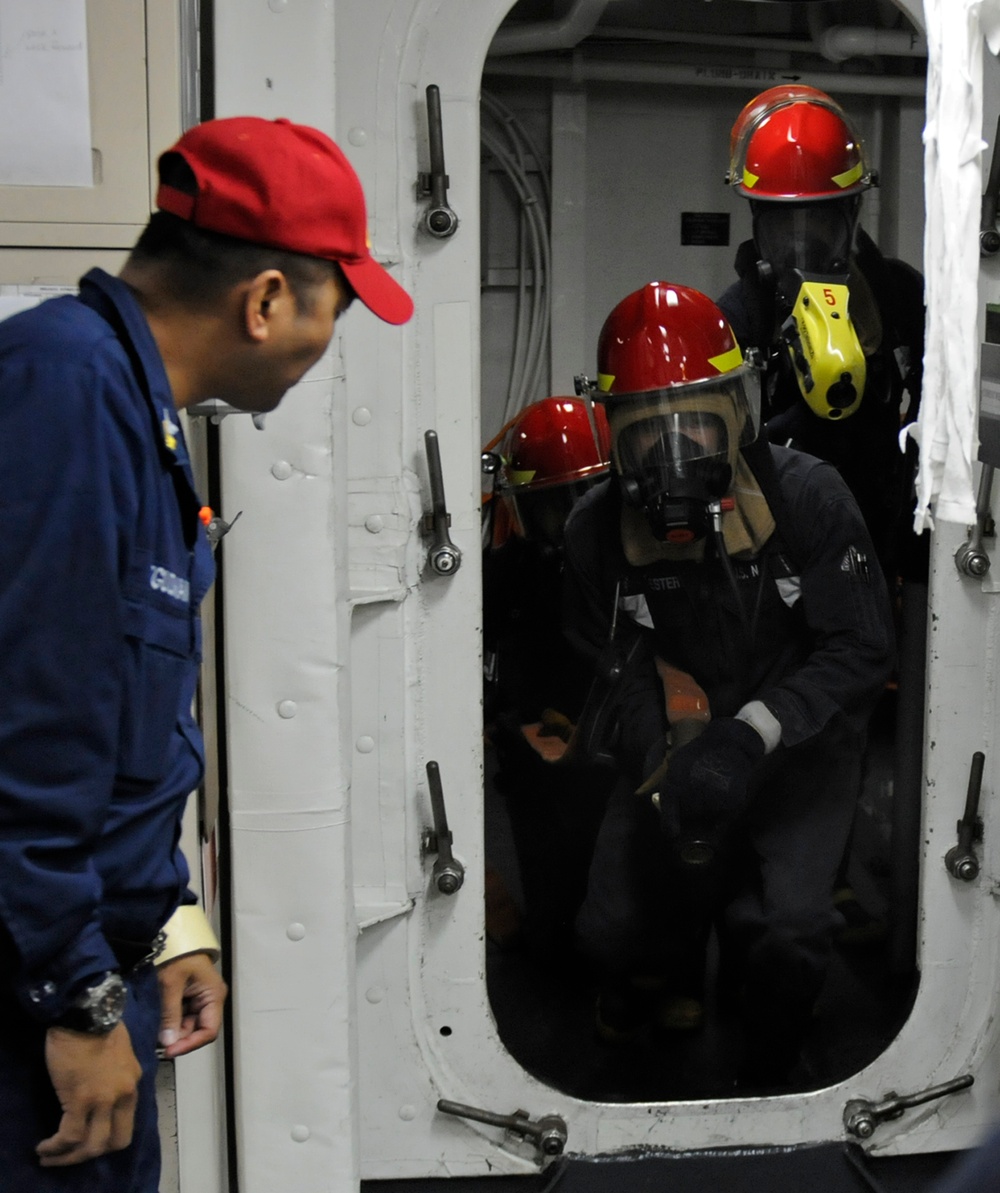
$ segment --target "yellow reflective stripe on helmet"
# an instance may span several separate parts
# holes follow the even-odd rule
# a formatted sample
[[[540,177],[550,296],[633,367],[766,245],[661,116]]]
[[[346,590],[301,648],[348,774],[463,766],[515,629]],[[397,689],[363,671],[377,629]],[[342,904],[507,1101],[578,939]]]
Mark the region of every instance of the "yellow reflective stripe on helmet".
[[[509,470],[508,475],[509,482],[516,486],[530,483],[536,475],[536,470],[518,470],[520,471]]]
[[[743,362],[743,354],[738,346],[734,346],[733,348],[722,354],[717,356],[708,358],[709,363],[715,367],[721,373],[729,372],[739,367]]]
[[[598,388],[603,392],[610,392],[612,386],[615,379],[614,375],[598,373]]]
[[[744,168],[743,177],[743,183],[748,189],[752,189],[759,180],[759,177],[746,168]]]
[[[838,175],[833,176],[832,180],[838,187],[845,188],[851,185],[860,179],[863,173],[863,165],[859,162],[849,170]]]

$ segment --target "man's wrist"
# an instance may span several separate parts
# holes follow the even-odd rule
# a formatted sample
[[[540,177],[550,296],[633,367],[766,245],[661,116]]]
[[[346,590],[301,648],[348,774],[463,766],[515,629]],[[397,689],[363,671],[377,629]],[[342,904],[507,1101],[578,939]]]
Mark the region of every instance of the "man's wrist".
[[[91,1035],[106,1035],[120,1022],[124,1014],[127,995],[127,987],[121,975],[114,971],[108,971],[77,994],[63,1013],[48,1025]]]
[[[765,754],[771,754],[781,741],[781,724],[768,707],[761,700],[752,700],[745,705],[735,714],[734,719],[744,722],[754,729],[760,736],[764,744]]]
[[[218,961],[220,954],[219,942],[202,908],[196,904],[185,904],[178,907],[164,926],[166,944],[154,962],[158,967],[193,953],[206,953],[213,962]]]

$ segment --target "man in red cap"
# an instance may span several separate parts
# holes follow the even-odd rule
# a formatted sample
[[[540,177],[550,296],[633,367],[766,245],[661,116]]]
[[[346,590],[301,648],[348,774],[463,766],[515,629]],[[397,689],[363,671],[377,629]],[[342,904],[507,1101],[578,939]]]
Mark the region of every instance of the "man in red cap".
[[[190,712],[200,658],[198,608],[214,573],[177,410],[211,398],[251,412],[271,411],[325,352],[338,317],[355,297],[386,322],[401,324],[413,313],[409,295],[370,257],[362,186],[343,154],[321,131],[287,122],[243,117],[211,121],[192,129],[161,157],[157,208],[117,279],[96,268],[81,279],[79,295],[56,298],[0,323],[0,646],[0,1043],[0,1170],[9,1193],[78,1189],[154,1193],[160,1186],[154,1083],[158,1047],[171,1059],[211,1041],[219,1030],[226,987],[215,969],[217,945],[187,886],[188,869],[178,844],[185,798],[202,780],[204,747]]]

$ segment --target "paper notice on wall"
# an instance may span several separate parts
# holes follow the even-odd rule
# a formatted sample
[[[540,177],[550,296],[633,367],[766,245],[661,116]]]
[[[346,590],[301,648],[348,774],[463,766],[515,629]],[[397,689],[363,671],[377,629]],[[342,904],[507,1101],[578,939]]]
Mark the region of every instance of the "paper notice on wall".
[[[93,186],[88,71],[86,0],[1,0],[0,15],[0,184],[35,186]]]
[[[37,305],[46,299],[68,293],[73,294],[77,293],[77,287],[51,284],[1,284],[0,289],[0,320]]]

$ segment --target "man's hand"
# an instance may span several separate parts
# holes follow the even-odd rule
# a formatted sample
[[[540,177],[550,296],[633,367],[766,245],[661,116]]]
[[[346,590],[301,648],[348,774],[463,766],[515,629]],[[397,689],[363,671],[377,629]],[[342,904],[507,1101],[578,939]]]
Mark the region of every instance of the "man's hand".
[[[35,1148],[43,1167],[69,1166],[127,1147],[131,1141],[141,1067],[134,1054],[127,1028],[121,1022],[105,1035],[96,1036],[51,1026],[46,1033],[45,1058],[51,1081],[63,1112],[57,1133],[42,1142]]]
[[[222,1011],[228,988],[206,953],[193,953],[158,966],[161,997],[161,1027],[159,1038],[165,1056],[171,1059],[195,1050],[213,1041],[218,1035],[222,1022]]]
[[[729,822],[743,811],[748,798],[750,778],[765,753],[765,744],[760,734],[746,722],[732,718],[718,718],[711,721],[700,735],[673,753],[669,761],[661,795],[661,809],[665,803],[675,803],[682,826],[697,821]]]

